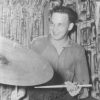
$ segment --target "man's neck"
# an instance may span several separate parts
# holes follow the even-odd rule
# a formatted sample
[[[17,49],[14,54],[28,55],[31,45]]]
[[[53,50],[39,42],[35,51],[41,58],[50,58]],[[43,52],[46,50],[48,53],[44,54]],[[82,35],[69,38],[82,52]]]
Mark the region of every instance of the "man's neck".
[[[67,47],[69,39],[67,38],[68,39],[63,39],[58,41],[58,40],[51,39],[52,44],[53,44],[56,49],[58,53],[58,55],[60,55],[64,48],[62,47],[65,47],[65,44]]]
[[[51,42],[56,45],[61,46],[62,46],[66,43],[67,43],[69,39],[67,38],[69,37],[59,40],[51,39]]]

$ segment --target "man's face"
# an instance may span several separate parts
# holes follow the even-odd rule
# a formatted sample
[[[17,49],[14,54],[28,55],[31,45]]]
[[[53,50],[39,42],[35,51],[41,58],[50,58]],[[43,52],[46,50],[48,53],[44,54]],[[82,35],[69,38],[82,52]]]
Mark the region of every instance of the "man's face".
[[[67,35],[70,22],[69,24],[69,18],[67,14],[61,13],[53,13],[51,19],[50,28],[50,32],[53,39],[57,40],[61,40],[61,39],[65,38],[66,34]]]

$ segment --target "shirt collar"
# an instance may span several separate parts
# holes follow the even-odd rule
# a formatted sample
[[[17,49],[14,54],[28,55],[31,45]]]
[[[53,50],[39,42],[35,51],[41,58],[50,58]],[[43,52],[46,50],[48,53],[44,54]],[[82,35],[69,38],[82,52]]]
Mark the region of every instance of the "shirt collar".
[[[70,47],[72,45],[72,41],[69,37],[68,39],[69,40],[62,45],[63,48],[68,47]]]
[[[68,47],[71,47],[72,46],[74,42],[68,37],[68,41],[64,43],[62,43],[64,44],[60,46],[63,48]],[[48,35],[48,38],[51,43],[51,35]]]

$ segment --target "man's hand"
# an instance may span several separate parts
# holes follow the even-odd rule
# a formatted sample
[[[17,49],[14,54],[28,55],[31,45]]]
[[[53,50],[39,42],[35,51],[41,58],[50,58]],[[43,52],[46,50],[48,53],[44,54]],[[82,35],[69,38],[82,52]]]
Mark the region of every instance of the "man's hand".
[[[80,88],[77,83],[73,83],[69,81],[67,81],[66,83],[65,81],[67,91],[68,91],[71,96],[77,96],[75,95],[79,94],[80,90],[81,90],[81,86]]]

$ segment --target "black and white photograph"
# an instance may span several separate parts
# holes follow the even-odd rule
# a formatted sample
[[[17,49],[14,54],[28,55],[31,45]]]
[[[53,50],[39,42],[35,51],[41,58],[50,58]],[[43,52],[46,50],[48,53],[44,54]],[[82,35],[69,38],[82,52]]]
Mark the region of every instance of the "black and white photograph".
[[[0,0],[0,100],[100,100],[100,0]]]

